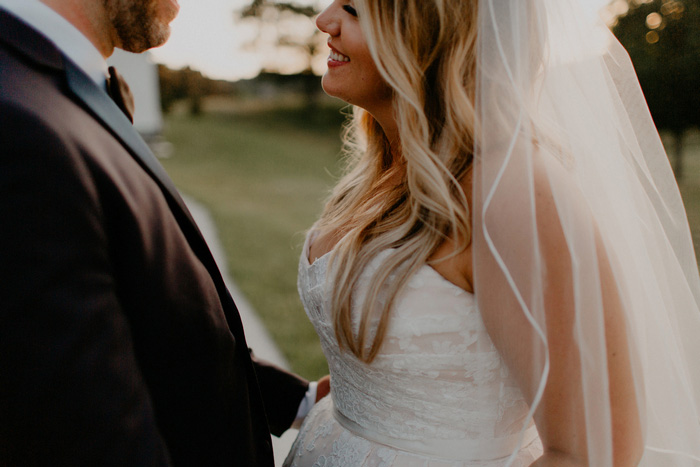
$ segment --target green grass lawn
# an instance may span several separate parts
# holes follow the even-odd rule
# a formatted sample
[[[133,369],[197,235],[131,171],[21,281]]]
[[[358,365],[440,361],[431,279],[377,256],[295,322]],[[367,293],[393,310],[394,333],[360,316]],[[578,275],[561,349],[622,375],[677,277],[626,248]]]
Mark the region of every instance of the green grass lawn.
[[[239,114],[212,113],[196,117],[177,115],[168,117],[165,136],[174,146],[173,157],[161,161],[180,189],[209,208],[215,220],[233,278],[260,316],[294,370],[308,378],[316,378],[328,372],[317,337],[302,308],[296,289],[297,265],[305,233],[320,213],[324,199],[340,171],[340,130],[343,119],[339,107],[324,109],[310,116],[301,109],[281,109]]]
[[[302,110],[290,108],[211,113],[197,117],[174,115],[167,118],[166,137],[175,147],[174,156],[162,162],[180,190],[209,207],[216,222],[233,278],[250,301],[296,372],[313,379],[328,372],[316,334],[306,318],[296,291],[297,265],[305,232],[319,215],[323,200],[340,172],[340,130],[343,119],[338,106],[326,108],[310,115]],[[685,178],[680,185],[688,213],[696,249],[700,251],[700,135],[696,133],[688,137]]]

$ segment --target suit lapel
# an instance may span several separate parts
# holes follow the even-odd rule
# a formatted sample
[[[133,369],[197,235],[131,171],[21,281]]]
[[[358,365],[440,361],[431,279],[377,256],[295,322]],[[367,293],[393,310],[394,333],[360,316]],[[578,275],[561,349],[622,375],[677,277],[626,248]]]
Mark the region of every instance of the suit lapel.
[[[0,41],[18,52],[46,71],[64,73],[68,88],[79,102],[117,138],[145,171],[154,179],[161,189],[179,225],[194,251],[210,273],[220,295],[226,317],[239,345],[246,346],[242,325],[236,307],[224,282],[218,267],[200,231],[170,178],[127,118],[106,93],[101,89],[76,65],[62,54],[55,45],[38,32],[15,17],[0,8]]]
[[[190,214],[169,177],[133,126],[104,91],[99,88],[80,68],[67,58],[42,34],[9,13],[0,8],[0,41],[5,43],[41,67],[65,72],[68,86],[74,95],[94,114],[97,119],[115,135],[141,165],[158,183],[172,206],[177,209],[194,225]]]
[[[67,82],[70,89],[119,140],[125,145],[140,164],[160,186],[179,224],[191,246],[210,273],[213,279],[223,303],[228,302],[223,308],[229,326],[243,346],[247,348],[242,325],[239,314],[218,267],[204,238],[172,181],[141,137],[135,130],[132,124],[106,93],[102,90],[73,63],[66,59],[65,66]]]
[[[160,186],[180,226],[192,247],[209,271],[216,285],[223,302],[227,301],[236,309],[235,305],[224,282],[219,269],[200,231],[170,178],[141,137],[135,130],[132,124],[106,93],[102,90],[73,63],[65,59],[65,69],[68,86],[78,99],[84,103],[93,113],[123,144],[140,164]],[[233,314],[228,311],[228,307],[223,307],[230,327],[237,331],[237,339],[243,338],[243,328],[238,314]]]
[[[111,130],[115,135],[149,174],[156,180],[166,194],[192,223],[194,223],[189,212],[177,191],[172,181],[141,137],[135,130],[131,123],[103,90],[102,90],[73,63],[66,59],[65,64],[66,79],[69,87],[78,99],[84,103],[107,128]]]

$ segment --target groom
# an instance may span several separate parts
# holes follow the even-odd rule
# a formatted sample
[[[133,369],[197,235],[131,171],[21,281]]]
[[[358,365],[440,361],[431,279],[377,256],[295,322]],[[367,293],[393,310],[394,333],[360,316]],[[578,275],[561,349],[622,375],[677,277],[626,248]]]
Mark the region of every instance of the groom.
[[[0,0],[0,466],[117,466],[273,466],[269,431],[280,435],[316,397],[306,381],[250,358],[239,315],[203,238],[167,175],[106,91],[108,71],[104,59],[117,47],[137,53],[164,43],[178,8],[173,0]]]

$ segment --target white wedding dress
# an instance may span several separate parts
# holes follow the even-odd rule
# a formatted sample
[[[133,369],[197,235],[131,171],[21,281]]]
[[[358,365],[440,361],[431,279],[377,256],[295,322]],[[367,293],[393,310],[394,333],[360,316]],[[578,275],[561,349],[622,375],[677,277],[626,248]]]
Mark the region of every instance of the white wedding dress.
[[[389,330],[377,358],[370,365],[359,361],[353,354],[339,349],[330,317],[329,303],[332,284],[327,282],[329,254],[308,264],[309,235],[300,259],[298,285],[304,307],[318,334],[328,363],[332,380],[332,394],[314,407],[304,422],[284,465],[290,467],[347,467],[360,466],[383,467],[503,466],[518,446],[522,446],[511,465],[516,467],[529,465],[543,453],[534,424],[522,433],[528,417],[528,407],[520,391],[490,339],[475,304],[474,296],[448,281],[427,264],[419,269],[397,300],[392,313]],[[362,299],[372,271],[366,270],[354,296],[356,303]],[[376,268],[389,250],[375,258],[367,269]]]

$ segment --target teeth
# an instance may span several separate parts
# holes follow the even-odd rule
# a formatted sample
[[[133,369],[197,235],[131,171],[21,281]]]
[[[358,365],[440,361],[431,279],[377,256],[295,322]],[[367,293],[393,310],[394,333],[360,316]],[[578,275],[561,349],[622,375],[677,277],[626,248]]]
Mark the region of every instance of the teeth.
[[[348,57],[336,52],[332,50],[330,52],[330,59],[335,60],[333,61],[348,62],[351,60]]]

